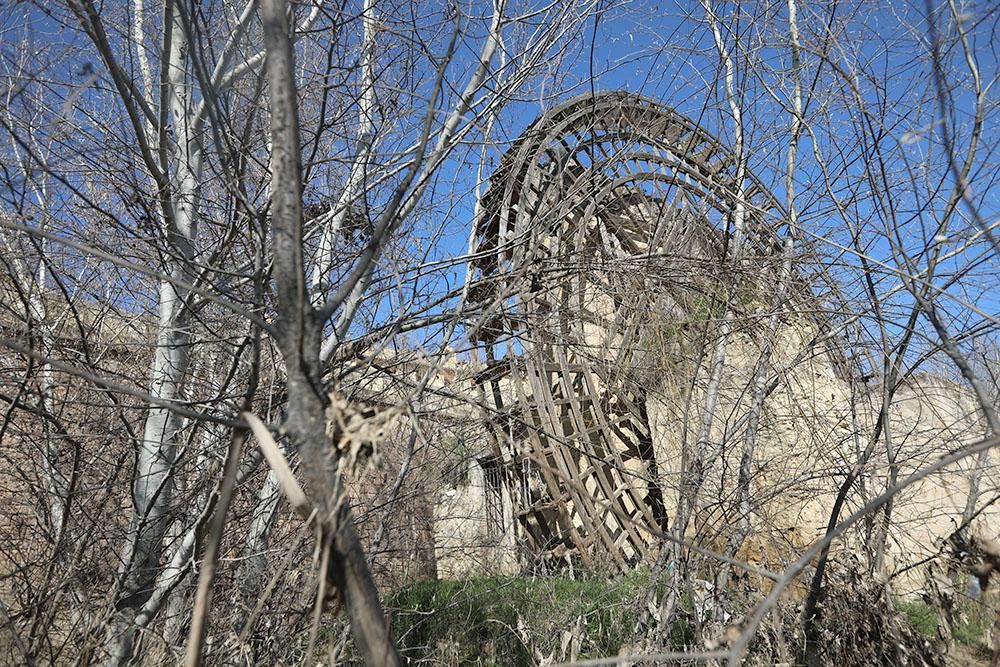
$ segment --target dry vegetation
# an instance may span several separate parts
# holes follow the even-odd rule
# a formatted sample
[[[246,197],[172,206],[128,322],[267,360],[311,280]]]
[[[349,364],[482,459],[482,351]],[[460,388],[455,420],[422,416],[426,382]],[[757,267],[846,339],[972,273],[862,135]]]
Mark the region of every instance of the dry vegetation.
[[[0,664],[485,664],[964,664],[1000,664],[1000,470],[1000,315],[996,132],[997,6],[984,2],[883,3],[835,0],[721,3],[495,0],[461,2],[228,0],[31,0],[0,6]]]

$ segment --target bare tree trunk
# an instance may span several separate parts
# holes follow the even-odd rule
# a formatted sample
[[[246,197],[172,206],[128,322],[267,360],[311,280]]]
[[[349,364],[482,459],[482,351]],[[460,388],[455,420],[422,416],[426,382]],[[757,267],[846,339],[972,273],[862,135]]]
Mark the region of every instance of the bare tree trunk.
[[[351,215],[363,190],[375,138],[375,109],[376,21],[374,0],[364,0],[362,17],[363,35],[361,47],[362,63],[359,96],[359,122],[355,157],[343,189],[328,214],[329,220],[323,228],[312,272],[312,305],[317,308],[322,307],[328,295],[330,277],[335,261],[335,245],[344,223]]]
[[[48,274],[44,260],[38,263],[37,269],[33,270],[10,241],[6,232],[0,232],[0,240],[6,253],[5,258],[13,264],[17,289],[26,301],[28,329],[32,334],[37,334],[43,355],[51,355],[53,350],[52,317],[45,302],[45,293],[48,287]],[[57,542],[63,529],[68,480],[60,465],[59,440],[51,434],[51,426],[47,421],[43,421],[44,456],[43,460],[47,489],[47,505],[50,530],[53,542]],[[49,363],[41,362],[39,370],[39,398],[43,411],[47,414],[54,414],[53,391],[55,387],[52,368]],[[49,217],[49,201],[46,178],[38,185],[21,166],[25,183],[29,184],[42,216],[42,224],[47,224]],[[25,161],[18,142],[11,140],[10,147],[19,165],[24,165]],[[47,242],[41,239],[42,256]]]
[[[782,248],[782,263],[767,325],[763,349],[754,372],[753,391],[743,443],[738,479],[737,499],[738,521],[736,530],[731,534],[729,542],[730,553],[735,554],[751,531],[750,517],[753,510],[750,491],[753,465],[755,461],[760,419],[767,394],[767,380],[774,343],[780,323],[780,314],[785,305],[796,239],[798,232],[798,216],[795,198],[795,177],[799,138],[802,131],[802,119],[803,105],[800,71],[801,67],[796,0],[788,0],[789,30],[791,45],[792,76],[794,83],[791,108],[792,128],[787,155],[785,182],[788,216],[788,230]]]
[[[677,538],[682,541],[696,503],[696,498],[711,462],[715,457],[708,451],[715,414],[716,405],[726,363],[727,346],[732,332],[735,317],[732,308],[733,288],[727,288],[725,311],[714,346],[713,359],[697,436],[694,455],[681,486],[677,517],[674,523]],[[743,132],[741,110],[736,98],[735,85],[735,67],[722,38],[710,0],[704,0],[703,4],[721,61],[726,70],[725,84],[727,100],[733,116],[736,140],[735,152],[738,163],[736,180],[740,191],[736,193],[735,209],[732,222],[733,232],[729,262],[737,263],[742,255],[745,226],[746,202],[742,182],[745,175],[745,159],[743,148]]]
[[[133,514],[126,543],[122,551],[123,580],[109,639],[110,663],[127,664],[132,652],[135,632],[133,622],[138,611],[152,594],[162,555],[163,540],[170,516],[174,488],[173,471],[179,435],[185,422],[174,410],[160,404],[150,405],[138,451],[133,492]],[[166,85],[175,138],[173,173],[168,175],[172,190],[171,215],[164,225],[164,235],[176,256],[169,260],[167,274],[183,283],[189,283],[198,229],[198,211],[202,165],[201,139],[190,93],[189,46],[179,14],[175,13],[169,26],[163,27],[170,32]],[[188,293],[171,280],[162,280],[159,287],[158,331],[151,369],[150,395],[164,402],[182,399],[189,361],[190,313],[186,301]]]
[[[676,564],[672,572],[672,581],[667,598],[662,606],[661,617],[670,624],[678,599],[684,538],[697,505],[699,494],[709,471],[721,452],[711,450],[711,440],[717,404],[726,365],[727,348],[733,331],[735,316],[732,306],[736,291],[735,283],[726,287],[723,319],[719,327],[713,350],[711,368],[698,430],[693,458],[683,471],[677,513],[674,523],[674,560]],[[711,0],[703,0],[706,19],[712,33],[721,64],[725,69],[724,86],[726,100],[733,119],[735,142],[734,150],[737,162],[735,203],[732,220],[732,235],[729,245],[729,255],[723,259],[735,267],[741,263],[746,233],[746,200],[744,184],[746,165],[742,111],[737,97],[735,64],[724,41]]]
[[[313,494],[319,494],[320,522],[323,540],[332,550],[327,575],[344,600],[358,649],[368,665],[395,665],[399,662],[351,515],[350,506],[341,495],[335,450],[331,448],[325,420],[326,398],[320,376],[320,350],[322,342],[322,321],[310,304],[305,287],[302,235],[301,170],[299,148],[295,73],[287,15],[287,3],[282,0],[264,0],[261,5],[265,42],[272,147],[271,164],[272,237],[278,302],[279,342],[287,373],[288,414],[283,428],[301,453]]]
[[[249,610],[260,593],[262,583],[265,579],[269,560],[268,552],[271,530],[273,529],[280,505],[281,490],[278,478],[273,470],[269,470],[258,493],[251,522],[242,551],[242,559],[237,572],[238,588],[231,593],[233,602],[230,628],[231,636],[237,640],[224,657],[227,665],[239,665],[244,664],[238,643],[239,637],[247,632],[246,627],[250,617]]]

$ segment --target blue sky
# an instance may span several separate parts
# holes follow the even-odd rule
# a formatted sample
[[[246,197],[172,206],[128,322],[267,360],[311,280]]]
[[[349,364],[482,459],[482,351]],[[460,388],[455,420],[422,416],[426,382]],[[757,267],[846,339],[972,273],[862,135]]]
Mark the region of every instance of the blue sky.
[[[616,4],[604,2],[596,23],[588,18],[559,58],[552,57],[550,71],[528,84],[521,99],[506,107],[491,138],[490,161],[495,165],[503,149],[540,113],[568,97],[593,90],[625,90],[641,93],[677,109],[732,146],[732,121],[722,95],[719,63],[700,2],[640,0]],[[880,113],[888,169],[899,182],[941,179],[949,186],[947,168],[940,155],[941,136],[927,46],[928,32],[921,1],[839,4],[834,24],[839,32],[831,47],[832,58],[840,67],[864,69],[858,76],[866,106]],[[746,125],[751,169],[783,200],[783,179],[791,117],[781,106],[788,100],[790,59],[786,2],[767,3],[715,3],[728,48],[733,50]],[[864,173],[873,153],[861,149],[857,134],[863,120],[843,80],[829,65],[823,65],[807,112],[820,153],[841,169],[834,186],[845,197],[855,221],[866,229],[865,246],[875,260],[891,265],[895,261],[877,223],[879,211],[865,196]],[[428,194],[429,210],[420,218],[409,241],[430,258],[460,257],[465,251],[471,224],[478,147],[457,151]],[[818,246],[845,291],[858,290],[851,254],[837,256],[836,245],[850,245],[850,233],[825,192],[811,137],[802,137],[798,158],[798,205],[806,238],[831,240]],[[55,85],[65,96],[86,74],[82,68],[89,62],[100,65],[94,54],[79,47],[79,36],[62,28],[36,6],[26,4],[4,9],[4,50],[7,57],[22,36],[29,35],[42,51],[37,61],[52,60]],[[956,316],[982,317],[966,306],[970,303],[994,318],[1000,309],[995,280],[997,258],[979,247],[954,256],[942,270],[956,270],[972,257],[982,262],[972,275],[948,289],[966,303],[948,300],[945,307]],[[892,188],[893,204],[904,224],[900,240],[913,251],[920,250],[933,235],[933,213],[943,202],[903,186]],[[996,3],[982,2],[964,6],[972,43],[984,83],[997,77]],[[1000,209],[992,182],[997,178],[996,111],[989,111],[973,187],[981,217],[994,222]],[[953,120],[960,144],[966,137],[972,106],[961,51],[949,50],[944,56],[955,77]],[[832,4],[800,2],[800,28],[805,43],[816,45]],[[449,77],[460,86],[486,23],[471,19],[470,39],[461,44]],[[417,289],[428,293],[459,284],[460,266],[440,272]],[[803,53],[803,79],[811,84],[820,63],[814,51]],[[904,313],[910,301],[899,293],[885,307]],[[100,104],[100,94],[88,87],[77,104]],[[879,278],[879,289],[890,289],[896,279],[888,269]],[[970,230],[968,221],[959,224],[950,244]],[[445,32],[430,38],[430,47],[441,51]],[[468,14],[486,11],[482,2],[464,6]],[[399,304],[383,301],[381,308],[387,317]],[[538,3],[511,3],[511,14]],[[384,61],[397,61],[400,54],[380,53]],[[123,7],[122,3],[107,3],[108,11]],[[920,161],[928,154],[934,156],[924,167]],[[996,108],[995,91],[989,99]]]
[[[876,286],[883,293],[898,284],[897,265],[879,221],[880,211],[865,181],[866,170],[874,165],[876,154],[859,142],[858,130],[882,132],[880,151],[892,183],[890,199],[900,230],[900,241],[921,267],[946,195],[953,183],[941,150],[942,138],[922,3],[885,3],[839,7],[835,23],[840,32],[831,49],[831,60],[843,71],[857,68],[861,95],[869,112],[880,117],[867,127],[843,76],[828,63],[822,65],[813,50],[803,52],[803,80],[808,88],[816,76],[817,87],[807,98],[806,116],[815,133],[801,137],[798,158],[796,199],[804,241],[813,243],[847,298],[861,297],[856,255],[838,248],[851,246],[851,233],[823,186],[823,173],[813,154],[814,147],[840,171],[833,185],[849,204],[850,217],[862,232],[864,248],[878,271]],[[561,97],[532,97],[509,108],[504,116],[502,137],[511,139],[546,108],[567,97],[593,89],[638,91],[680,111],[732,146],[732,120],[723,99],[718,60],[700,3],[645,2],[625,4],[585,27],[565,58],[568,68]],[[751,16],[760,6],[744,5],[744,12],[734,20],[734,3],[716,3],[729,49],[738,42],[744,51],[734,51],[752,169],[784,201],[784,174],[791,116],[781,106],[788,103],[790,63],[786,3],[768,4],[765,18]],[[993,277],[1000,267],[992,251],[980,244],[941,263],[939,284],[955,298],[942,298],[939,304],[961,321],[995,319],[1000,311],[1000,298]],[[998,167],[995,147],[996,113],[987,115],[974,187],[978,212],[985,220],[996,221],[1000,206],[992,186]],[[997,58],[992,36],[997,24],[997,8],[985,3],[967,7],[966,25],[984,83],[997,76]],[[967,139],[973,106],[962,53],[954,48],[944,53],[953,99],[949,125],[961,148]],[[464,252],[472,198],[450,208],[455,219],[443,247],[457,254]],[[824,27],[829,6],[799,3],[802,41],[818,45],[814,32]],[[961,237],[975,231],[965,208],[953,224],[947,252],[959,247]],[[913,302],[904,291],[896,291],[882,305],[888,315],[902,318]],[[469,170],[459,171],[457,192],[471,193],[474,183]],[[963,280],[951,285],[948,277],[971,261],[979,263]],[[898,336],[902,331],[890,322],[890,331]],[[928,191],[937,180],[940,194]],[[988,96],[995,108],[995,92]]]

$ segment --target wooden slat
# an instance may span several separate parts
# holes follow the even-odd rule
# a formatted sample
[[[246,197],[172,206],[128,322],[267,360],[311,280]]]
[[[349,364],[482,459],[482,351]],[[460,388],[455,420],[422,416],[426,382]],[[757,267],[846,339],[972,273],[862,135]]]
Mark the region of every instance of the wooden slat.
[[[614,486],[611,482],[606,466],[602,463],[595,465],[592,461],[589,472],[595,476],[606,498],[614,503]],[[580,442],[591,451],[592,443],[589,433],[601,433],[588,427],[583,416],[579,400],[571,405],[573,418],[579,433],[588,433],[587,438],[581,438]],[[556,356],[558,362],[568,366],[564,348],[557,347]],[[563,379],[563,386],[564,392],[573,391],[574,389],[564,370]],[[642,540],[634,526],[625,526],[633,535],[636,540]],[[592,397],[580,397],[581,401],[586,400],[592,400]],[[604,516],[600,517],[601,524],[605,521]],[[600,426],[606,427],[606,423]]]
[[[591,378],[587,375],[586,379],[589,386],[587,390],[591,398],[590,403],[590,407],[594,414],[601,423],[607,424],[608,421],[600,405],[600,401],[594,399],[599,396]],[[630,493],[637,507],[641,507],[648,526],[654,526],[656,525],[642,497],[638,496],[636,491],[632,485],[630,485]],[[609,447],[614,454],[617,466],[624,470],[624,462],[617,451]],[[644,552],[648,547],[648,540],[644,540],[642,544],[637,545],[637,548]],[[611,434],[606,432],[601,435],[606,438]],[[609,426],[608,431],[611,430]]]
[[[535,424],[544,431],[550,432],[558,438],[562,436],[561,429],[554,429],[548,403],[550,393],[543,389],[536,369],[530,361],[526,366],[529,387],[535,407],[538,411],[541,423]],[[563,492],[563,487],[548,466],[539,466],[550,496],[559,497]],[[588,517],[592,508],[588,507],[586,501],[571,491],[569,492],[574,502],[561,505],[560,514],[575,510]],[[561,455],[560,448],[556,448],[555,456],[556,472],[565,479],[576,479],[565,465],[565,458]],[[583,546],[584,542],[569,517],[569,530],[572,541],[579,547],[582,560],[589,561],[589,556]],[[543,448],[533,433],[530,439],[534,451],[540,454]]]

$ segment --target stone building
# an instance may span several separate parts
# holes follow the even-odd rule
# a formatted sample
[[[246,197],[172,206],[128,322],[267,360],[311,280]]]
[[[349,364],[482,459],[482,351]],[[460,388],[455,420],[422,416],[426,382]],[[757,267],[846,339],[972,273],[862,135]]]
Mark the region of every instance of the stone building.
[[[843,353],[841,324],[824,316],[816,286],[799,275],[799,258],[784,253],[776,231],[783,223],[780,206],[752,176],[740,175],[734,156],[704,131],[670,109],[635,95],[611,93],[561,104],[537,120],[507,152],[484,199],[478,224],[480,251],[469,299],[479,308],[467,327],[476,352],[449,381],[454,410],[483,427],[464,441],[463,471],[434,496],[434,537],[438,576],[565,567],[622,570],[655,558],[679,514],[690,513],[684,538],[724,550],[731,545],[740,557],[776,568],[824,532],[840,485],[850,469],[862,466],[841,518],[929,462],[984,435],[973,398],[959,384],[931,375],[908,376],[893,390],[885,428],[876,427],[885,389]],[[884,510],[859,523],[840,542],[882,563],[890,576],[931,555],[962,520],[973,472],[968,461],[911,485],[893,500],[887,525]],[[761,359],[766,358],[767,398],[757,416],[755,447],[747,454],[746,436]],[[982,500],[998,491],[991,458],[978,460]],[[998,514],[989,505],[973,520],[973,531],[996,534]],[[711,430],[697,437],[708,392],[713,394]],[[719,340],[725,339],[725,363],[718,364]]]

